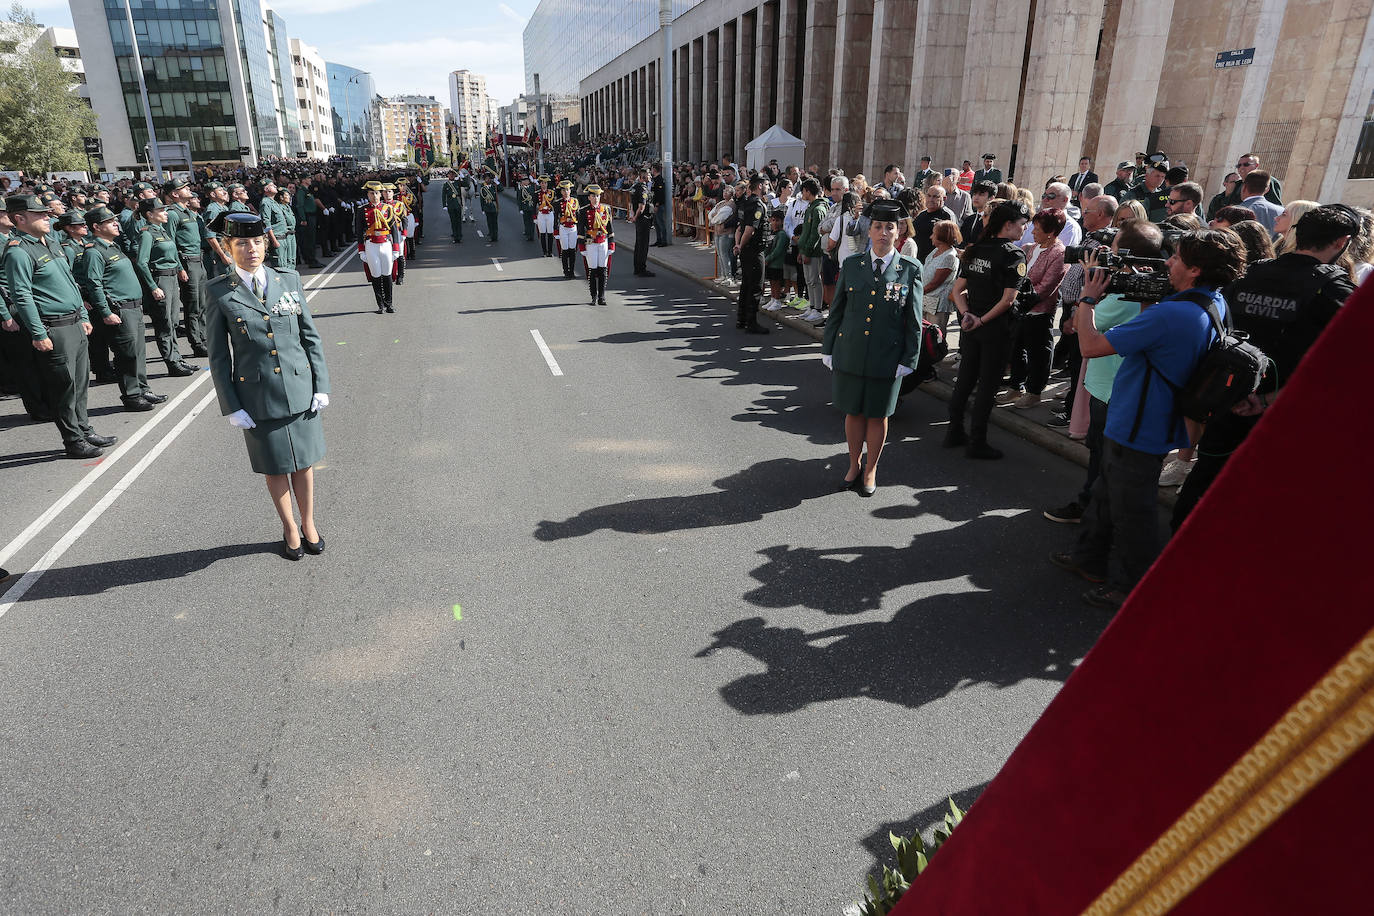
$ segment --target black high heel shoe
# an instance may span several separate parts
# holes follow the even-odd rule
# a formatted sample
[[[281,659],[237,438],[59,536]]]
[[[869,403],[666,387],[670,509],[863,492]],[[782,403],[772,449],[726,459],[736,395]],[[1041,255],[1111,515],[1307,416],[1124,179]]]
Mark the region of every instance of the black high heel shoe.
[[[325,549],[325,540],[321,534],[318,541],[312,542],[305,539],[302,534],[302,545],[305,551],[313,555],[319,555],[323,553]]]
[[[851,480],[843,478],[837,485],[837,492],[844,492],[855,489],[861,485],[864,468],[864,464],[861,458],[859,464],[859,469],[855,478]]]
[[[303,556],[303,548],[300,544],[294,548],[290,547],[286,542],[285,538],[283,538],[282,551],[282,555],[286,558],[293,561],[299,561]],[[302,544],[304,542],[302,537]]]

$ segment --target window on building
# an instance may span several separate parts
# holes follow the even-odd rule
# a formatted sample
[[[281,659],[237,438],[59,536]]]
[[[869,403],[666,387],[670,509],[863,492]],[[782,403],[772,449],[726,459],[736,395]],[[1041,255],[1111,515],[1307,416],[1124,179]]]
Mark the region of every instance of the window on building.
[[[1374,178],[1374,95],[1372,93],[1348,177],[1352,179],[1369,179]]]

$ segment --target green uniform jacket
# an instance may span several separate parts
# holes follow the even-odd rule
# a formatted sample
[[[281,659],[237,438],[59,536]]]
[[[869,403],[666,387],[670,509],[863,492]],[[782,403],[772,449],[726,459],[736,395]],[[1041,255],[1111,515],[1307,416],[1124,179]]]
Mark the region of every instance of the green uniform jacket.
[[[267,228],[277,235],[279,244],[287,226],[287,222],[283,212],[286,208],[270,198],[264,197],[260,203],[259,214]]]
[[[444,185],[441,192],[441,204],[446,208],[456,208],[462,210],[463,202],[462,190],[458,183],[452,180],[447,180]]]
[[[155,271],[178,270],[185,269],[179,258],[176,246],[166,226],[157,226],[149,224],[141,231],[137,244],[136,254],[133,258],[135,269],[147,292],[151,292],[158,287]]]
[[[870,252],[851,255],[842,264],[822,343],[822,354],[831,354],[833,371],[874,378],[893,379],[898,365],[905,365],[915,370],[919,358],[921,330],[920,318],[923,296],[922,265],[913,259],[897,254],[888,263],[881,284],[874,277]]]
[[[798,243],[798,248],[801,255],[808,257],[821,257],[821,240],[819,227],[821,219],[828,213],[828,207],[823,198],[817,198],[809,203],[803,217],[802,229]]]
[[[168,222],[165,229],[171,234],[179,255],[184,258],[201,256],[203,247],[199,224],[195,213],[188,208],[174,204],[167,207]]]
[[[499,186],[493,183],[489,185],[484,183],[481,187],[480,194],[481,209],[487,213],[495,213],[499,211]]]
[[[96,239],[78,263],[76,274],[77,280],[86,300],[102,319],[111,316],[109,301],[141,301],[142,289],[131,260],[114,244]]]
[[[135,209],[130,208],[120,212],[118,216],[118,223],[120,227],[119,246],[132,256],[135,252],[137,247],[139,235],[146,222],[143,218],[139,217]]]
[[[765,267],[784,267],[790,242],[785,233],[778,231],[775,236],[772,246],[765,256]]]
[[[210,369],[223,415],[245,410],[255,422],[292,417],[309,411],[313,394],[330,392],[321,339],[305,305],[305,295],[297,272],[265,268],[267,281],[262,301],[255,297],[235,269],[210,281],[207,287],[207,342]]]
[[[12,305],[12,316],[30,335],[34,341],[47,339],[48,334],[40,318],[55,318],[79,311],[81,321],[89,321],[80,292],[66,258],[55,242],[46,242],[26,233],[16,231],[13,238],[7,242],[4,260],[4,274]]]
[[[521,212],[527,214],[536,212],[536,199],[534,191],[528,186],[522,186],[518,191],[518,205]]]
[[[1278,206],[1283,206],[1281,182],[1278,178],[1271,176],[1269,189],[1265,195],[1266,199]],[[1225,205],[1241,206],[1245,195],[1242,182],[1237,182],[1235,189],[1231,195],[1227,196]]]
[[[11,306],[8,288],[8,284],[4,271],[4,263],[6,255],[10,249],[7,243],[16,237],[12,229],[10,232],[0,233],[0,321],[12,320]]]
[[[230,202],[227,208],[229,212],[252,212],[250,207],[245,202],[234,200]]]
[[[62,250],[67,260],[75,275],[76,266],[77,262],[90,244],[89,242],[79,241],[70,237],[66,237],[61,242]]]

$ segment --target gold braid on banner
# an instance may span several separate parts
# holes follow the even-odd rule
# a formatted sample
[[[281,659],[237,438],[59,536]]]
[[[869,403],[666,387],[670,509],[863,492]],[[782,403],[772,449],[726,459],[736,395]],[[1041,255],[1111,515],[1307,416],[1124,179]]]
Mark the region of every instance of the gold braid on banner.
[[[1374,633],[1372,629],[1180,818],[1085,910],[1083,916],[1166,914],[1374,736]]]

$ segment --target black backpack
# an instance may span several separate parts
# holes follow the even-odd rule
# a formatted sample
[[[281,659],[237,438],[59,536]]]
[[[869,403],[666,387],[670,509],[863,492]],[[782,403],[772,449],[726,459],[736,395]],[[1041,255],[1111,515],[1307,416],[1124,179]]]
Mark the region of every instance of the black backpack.
[[[899,396],[904,397],[916,389],[919,385],[938,378],[936,366],[948,355],[948,346],[945,334],[937,325],[922,319],[921,341],[918,360],[914,372],[902,378],[899,389]]]
[[[1206,352],[1183,385],[1176,385],[1146,358],[1148,372],[1159,376],[1175,394],[1174,416],[1180,415],[1200,423],[1206,423],[1215,415],[1227,412],[1257,390],[1269,364],[1269,359],[1259,348],[1249,343],[1246,334],[1232,330],[1230,307],[1223,321],[1210,296],[1191,290],[1180,295],[1204,309],[1209,316],[1214,334]],[[1129,441],[1135,440],[1142,422],[1149,389],[1148,380],[1142,389]]]

